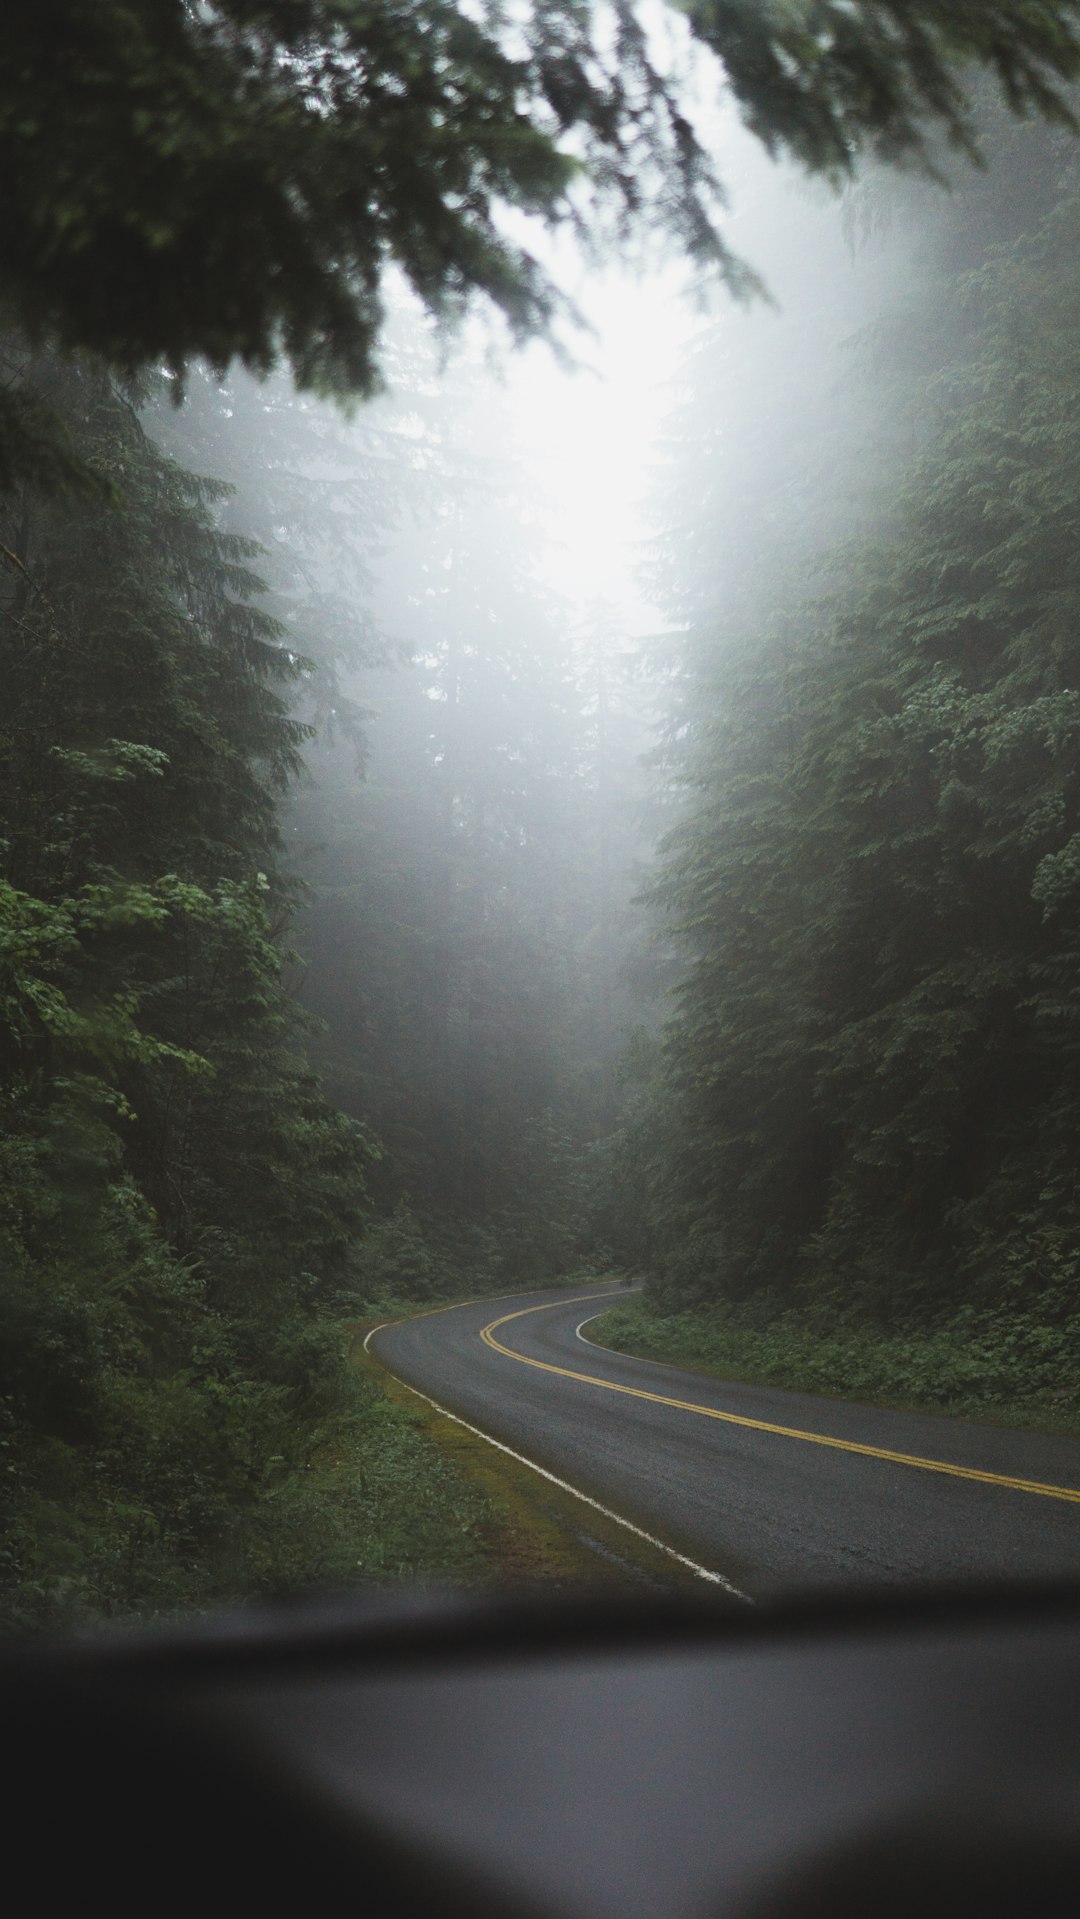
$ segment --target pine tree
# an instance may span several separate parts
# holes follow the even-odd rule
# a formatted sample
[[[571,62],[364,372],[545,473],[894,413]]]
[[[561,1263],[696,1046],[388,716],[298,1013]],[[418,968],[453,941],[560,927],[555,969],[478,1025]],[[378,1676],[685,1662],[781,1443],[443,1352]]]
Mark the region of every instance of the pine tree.
[[[1041,143],[1032,194],[1012,193],[1009,172],[959,197],[942,217],[938,272],[906,332],[902,320],[874,344],[895,373],[913,333],[920,346],[920,435],[899,484],[878,490],[875,513],[860,536],[828,554],[816,603],[794,593],[779,565],[771,610],[712,654],[710,719],[695,730],[685,774],[692,803],[670,842],[660,890],[688,962],[667,1046],[676,1120],[657,1199],[676,1295],[804,1292],[866,1312],[944,1313],[966,1300],[1000,1300],[1016,1287],[1043,1312],[1072,1312],[1077,1253],[1069,1114],[1073,1110],[1075,742],[1073,418],[1078,404],[1070,326],[1077,267],[1077,175],[1071,150]],[[995,192],[1012,222],[983,218]],[[971,269],[953,292],[952,268],[965,251]],[[692,660],[707,658],[705,627],[697,629]],[[936,371],[926,379],[927,341],[935,341]],[[697,1241],[697,1265],[677,1249]]]
[[[431,311],[451,316],[478,295],[502,313],[516,336],[550,328],[564,303],[508,212],[593,233],[652,225],[743,291],[755,283],[719,232],[720,193],[681,97],[633,7],[534,6],[513,19],[436,0],[358,8],[351,0],[225,0],[193,8],[168,0],[137,12],[113,0],[88,9],[77,0],[19,1],[0,59],[0,171],[13,185],[0,223],[6,314],[34,339],[92,352],[127,373],[163,362],[179,375],[200,358],[223,370],[235,358],[261,374],[285,360],[303,385],[366,394],[376,385],[383,276],[396,264]],[[849,176],[860,153],[930,166],[943,140],[970,152],[975,144],[963,70],[988,68],[1012,110],[1072,122],[1063,87],[1080,69],[1076,0],[994,0],[958,10],[951,0],[805,0],[790,9],[748,8],[739,0],[701,0],[683,11],[747,124],[766,147],[834,180]],[[31,460],[40,476],[65,460],[61,438],[9,391],[0,405],[0,436],[8,463]]]
[[[223,485],[188,474],[150,442],[130,400],[97,365],[27,350],[9,340],[23,383],[64,417],[75,456],[92,462],[108,490],[62,502],[27,486],[4,501],[4,712],[0,725],[0,927],[0,1242],[5,1272],[2,1356],[7,1432],[5,1607],[8,1618],[34,1624],[79,1612],[163,1608],[251,1590],[276,1575],[264,1556],[275,1525],[265,1494],[284,1483],[313,1392],[332,1397],[337,1358],[317,1315],[347,1283],[370,1149],[363,1132],[324,1104],[310,1072],[270,922],[288,900],[274,806],[307,734],[287,704],[302,665],[259,604],[252,542],[219,527]],[[307,1527],[314,1564],[326,1545]]]

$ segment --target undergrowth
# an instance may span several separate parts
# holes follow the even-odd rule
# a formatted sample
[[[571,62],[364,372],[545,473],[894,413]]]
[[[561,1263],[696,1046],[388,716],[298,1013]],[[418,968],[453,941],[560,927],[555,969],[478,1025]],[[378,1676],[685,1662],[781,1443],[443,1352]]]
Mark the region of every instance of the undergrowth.
[[[442,1452],[409,1411],[391,1400],[375,1377],[346,1362],[354,1331],[327,1323],[307,1329],[314,1392],[262,1388],[257,1406],[241,1406],[239,1390],[221,1387],[211,1406],[196,1382],[182,1381],[171,1394],[128,1380],[121,1383],[127,1398],[141,1390],[138,1419],[126,1408],[113,1448],[90,1451],[54,1434],[18,1444],[5,1427],[5,1402],[0,1401],[0,1439],[7,1447],[5,1531],[0,1552],[0,1633],[78,1629],[106,1623],[169,1621],[281,1596],[394,1582],[446,1585],[476,1584],[497,1576],[500,1559],[499,1528],[492,1503]]]
[[[826,1330],[814,1324],[811,1315],[789,1308],[764,1319],[759,1310],[726,1303],[692,1312],[664,1313],[641,1297],[621,1304],[593,1323],[589,1334],[599,1343],[621,1351],[708,1373],[893,1407],[931,1411],[1080,1436],[1080,1315],[1057,1326],[1016,1310],[966,1308],[932,1328],[893,1329],[854,1324]]]

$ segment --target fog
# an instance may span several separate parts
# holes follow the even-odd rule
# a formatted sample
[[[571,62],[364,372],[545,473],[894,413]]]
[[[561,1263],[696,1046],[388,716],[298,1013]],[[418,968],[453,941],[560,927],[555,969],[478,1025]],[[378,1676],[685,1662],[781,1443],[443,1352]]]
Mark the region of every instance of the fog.
[[[296,924],[295,992],[326,1026],[314,1047],[332,1097],[383,1143],[374,1185],[380,1213],[422,1263],[428,1241],[522,1278],[539,1277],[621,1232],[611,1223],[609,1143],[625,1122],[627,1093],[665,1016],[680,964],[659,918],[646,907],[658,840],[679,820],[693,737],[712,723],[700,696],[796,582],[817,592],[830,555],[866,523],[897,441],[913,429],[860,363],[860,346],[911,297],[912,261],[934,216],[934,191],[868,180],[841,197],[767,161],[747,138],[730,134],[723,158],[731,236],[764,284],[745,305],[662,254],[630,267],[587,265],[562,243],[553,264],[581,319],[557,353],[540,342],[515,351],[478,318],[445,335],[391,283],[382,396],[349,416],[273,381],[201,379],[178,414],[159,408],[152,425],[183,464],[231,483],[222,523],[261,544],[271,608],[306,667],[299,713],[313,729],[286,822],[292,868],[305,891]]]

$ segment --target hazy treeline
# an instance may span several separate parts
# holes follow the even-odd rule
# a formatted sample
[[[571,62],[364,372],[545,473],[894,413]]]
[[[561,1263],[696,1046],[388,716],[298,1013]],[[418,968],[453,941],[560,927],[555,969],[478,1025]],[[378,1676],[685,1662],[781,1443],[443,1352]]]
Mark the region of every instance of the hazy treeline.
[[[616,1167],[629,1200],[623,1254],[642,1253],[662,1308],[741,1302],[756,1320],[796,1306],[823,1328],[860,1321],[880,1328],[980,1321],[988,1373],[1020,1344],[1046,1387],[1076,1388],[1076,1354],[1046,1328],[1076,1327],[1080,1219],[1076,1167],[1080,804],[1076,530],[1080,505],[1080,392],[1075,332],[1080,174],[1070,138],[990,118],[987,167],[937,197],[872,177],[849,200],[849,326],[835,328],[832,360],[811,357],[817,392],[807,386],[805,345],[822,310],[845,305],[828,286],[791,321],[782,355],[744,360],[724,323],[702,337],[686,367],[653,570],[679,624],[668,767],[685,794],[683,818],[666,843],[653,893],[686,964],[660,1059],[629,1116]],[[710,413],[727,438],[678,442],[682,421]]]
[[[605,1169],[597,1151],[616,1114],[616,1062],[627,1032],[647,1009],[657,967],[632,899],[643,878],[646,727],[632,653],[603,607],[569,608],[546,584],[540,519],[496,390],[451,369],[415,453],[427,482],[382,556],[377,599],[394,653],[350,682],[368,715],[361,779],[346,740],[325,737],[309,757],[310,781],[296,793],[290,815],[298,866],[314,888],[297,935],[305,964],[302,997],[327,1023],[322,1056],[330,1089],[343,1108],[373,1124],[385,1149],[373,1185],[382,1217],[369,1247],[410,1290],[543,1281],[596,1251],[592,1220]]]

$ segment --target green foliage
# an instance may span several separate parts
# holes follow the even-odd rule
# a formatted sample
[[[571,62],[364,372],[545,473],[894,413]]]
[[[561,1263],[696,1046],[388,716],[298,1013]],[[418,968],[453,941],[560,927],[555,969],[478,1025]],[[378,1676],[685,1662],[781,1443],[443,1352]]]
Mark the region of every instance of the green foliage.
[[[2,233],[8,309],[33,335],[97,353],[127,372],[162,359],[178,372],[199,356],[222,368],[235,356],[262,373],[284,357],[302,384],[365,393],[373,388],[382,273],[397,263],[432,309],[448,313],[479,291],[523,334],[549,324],[557,299],[540,265],[501,218],[508,208],[558,222],[572,218],[568,190],[584,160],[615,202],[673,220],[699,250],[721,255],[702,204],[709,183],[704,162],[628,11],[620,22],[617,47],[606,48],[586,10],[536,8],[513,33],[495,12],[478,16],[440,0],[362,8],[343,0],[306,0],[286,6],[224,0],[210,8],[79,6],[59,0],[43,10],[22,5],[7,42],[0,100],[0,156],[6,176],[24,183],[6,211]]]
[[[618,1307],[594,1323],[590,1336],[617,1350],[724,1377],[827,1395],[1072,1433],[1080,1432],[1080,1314],[1075,1309],[1075,1289],[1067,1317],[1056,1320],[1051,1304],[1023,1285],[1008,1290],[1002,1304],[987,1310],[965,1305],[935,1325],[888,1326],[836,1315],[819,1303],[800,1307],[726,1302],[691,1311],[670,1311],[637,1301]]]
[[[930,130],[942,129],[950,144],[977,154],[979,147],[961,72],[978,62],[992,69],[1012,110],[1074,124],[1068,92],[1055,83],[1080,73],[1077,9],[1042,3],[1020,9],[1003,0],[957,6],[948,0],[873,0],[872,4],[846,5],[843,0],[802,0],[794,6],[747,6],[739,0],[689,0],[687,11],[695,32],[721,59],[746,122],[771,150],[788,150],[815,172],[846,173],[864,147],[886,161],[926,160]]]
[[[688,614],[686,723],[680,773],[690,804],[669,839],[655,895],[686,960],[653,1110],[660,1134],[641,1250],[668,1305],[809,1299],[872,1324],[888,1313],[929,1325],[968,1306],[1004,1353],[1004,1313],[1033,1329],[1051,1310],[1041,1247],[1058,1245],[1062,1285],[1072,1285],[1080,1234],[1072,1141],[1076,1096],[1077,829],[1077,610],[1073,531],[1080,508],[1080,370],[1073,330],[1080,248],[1080,182],[1072,149],[1050,138],[1019,149],[1006,133],[1004,171],[957,195],[942,221],[921,304],[893,324],[876,357],[907,408],[916,406],[905,364],[918,371],[919,430],[898,477],[883,481],[849,541],[816,558],[821,594],[808,601],[802,569],[814,512],[784,530],[769,587],[737,581],[720,624],[701,565],[682,602]],[[1009,164],[1026,155],[1025,191],[1010,198]],[[997,191],[997,241],[983,202]],[[807,457],[789,448],[788,475]]]
[[[368,1302],[395,1300],[422,1302],[449,1296],[456,1290],[457,1272],[440,1260],[421,1223],[405,1202],[401,1200],[391,1213],[374,1220],[365,1235],[359,1258],[357,1276],[361,1297]]]
[[[532,249],[523,217],[597,238],[653,227],[742,293],[758,285],[718,229],[724,198],[682,97],[633,5],[548,0],[508,15],[498,7],[462,8],[447,0],[287,0],[220,0],[200,6],[17,0],[0,60],[0,173],[14,184],[0,221],[5,317],[36,346],[91,353],[127,376],[164,363],[179,383],[200,359],[223,371],[235,359],[262,376],[284,362],[302,387],[366,396],[376,389],[385,274],[398,267],[433,314],[451,319],[478,297],[499,310],[516,338],[549,331],[566,304]],[[763,144],[837,181],[866,149],[885,160],[933,167],[940,140],[976,154],[964,73],[987,69],[1012,112],[1072,123],[1064,83],[1080,72],[1077,0],[859,0],[748,7],[743,0],[693,0],[679,7],[694,37],[718,58],[717,77]],[[66,414],[47,399],[7,393],[0,402],[0,487],[19,481],[87,491],[99,469],[66,445]]]
[[[266,1541],[266,1582],[276,1590],[331,1589],[364,1582],[469,1583],[489,1578],[497,1564],[497,1529],[494,1512],[484,1494],[461,1474],[405,1410],[388,1400],[375,1383],[355,1381],[348,1409],[316,1432],[307,1473],[295,1481]]]
[[[375,1149],[362,1128],[326,1105],[304,1056],[306,1029],[285,989],[279,923],[289,894],[278,863],[275,802],[307,734],[286,703],[302,664],[258,605],[253,543],[216,524],[223,488],[186,474],[147,438],[127,399],[95,368],[12,345],[25,385],[63,407],[74,457],[92,459],[114,490],[66,500],[24,486],[0,502],[11,565],[2,602],[6,697],[0,722],[0,1258],[5,1276],[0,1358],[5,1424],[3,1616],[9,1625],[57,1624],[71,1617],[177,1610],[276,1588],[290,1573],[337,1564],[356,1531],[342,1500],[309,1491],[314,1429],[354,1414],[334,1312],[349,1287],[352,1251],[365,1218],[364,1175]]]
[[[58,1169],[45,1165],[39,1193],[30,1166],[4,1163],[3,1176],[17,1170],[20,1209],[37,1211],[33,1257],[0,1227],[5,1280],[0,1337],[6,1391],[0,1407],[0,1442],[4,1463],[4,1542],[0,1557],[0,1611],[6,1631],[54,1627],[106,1617],[169,1616],[275,1594],[388,1578],[468,1579],[488,1569],[490,1516],[484,1501],[461,1481],[401,1411],[346,1366],[343,1326],[298,1305],[289,1320],[268,1300],[264,1341],[255,1355],[227,1317],[209,1307],[206,1270],[172,1256],[147,1205],[129,1182],[119,1181],[80,1214],[76,1251],[66,1216],[42,1232]]]

